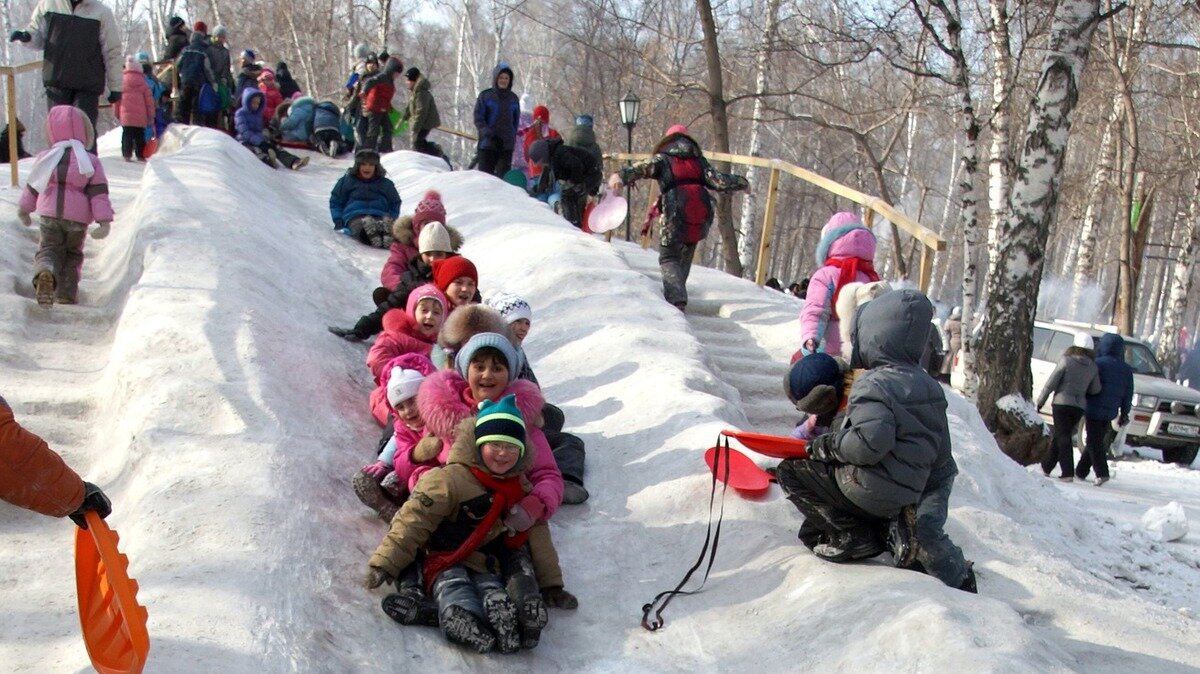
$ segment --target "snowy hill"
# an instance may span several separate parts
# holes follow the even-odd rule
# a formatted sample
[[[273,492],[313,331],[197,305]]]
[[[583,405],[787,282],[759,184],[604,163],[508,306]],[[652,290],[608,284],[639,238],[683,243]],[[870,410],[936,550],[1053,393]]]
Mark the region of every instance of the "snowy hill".
[[[776,488],[756,502],[729,493],[717,564],[704,592],[672,603],[664,630],[652,635],[639,627],[641,605],[680,579],[704,541],[709,480],[701,455],[725,426],[783,434],[795,420],[779,385],[798,332],[795,299],[712,270],[694,269],[686,317],[661,300],[655,251],[583,235],[517,189],[476,172],[448,172],[438,160],[401,151],[383,160],[410,212],[426,189],[436,187],[480,272],[482,290],[516,291],[532,304],[535,319],[526,346],[548,399],[565,409],[568,428],[587,441],[589,502],[561,508],[551,525],[570,589],[581,598],[578,612],[554,611],[539,648],[516,656],[476,655],[448,645],[434,629],[398,627],[377,608],[382,595],[360,588],[366,559],[385,531],[350,492],[349,476],[368,461],[378,431],[368,412],[365,348],[329,336],[324,326],[354,319],[366,310],[385,255],[330,231],[328,191],[348,163],[318,157],[302,172],[271,171],[225,135],[187,127],[171,132],[149,165],[123,163],[111,132],[100,143],[118,216],[107,241],[89,241],[79,306],[44,309],[33,303],[29,277],[37,235],[10,218],[0,234],[4,294],[0,295],[0,388],[25,426],[45,437],[81,474],[105,488],[150,620],[151,672],[384,672],[417,665],[439,671],[487,668],[590,671],[733,670],[752,666],[763,671],[1192,671],[1199,666],[1200,555],[1195,532],[1179,543],[1159,544],[1126,523],[1145,507],[1118,494],[1137,485],[1175,485],[1155,497],[1183,499],[1193,523],[1200,521],[1197,472],[1152,464],[1119,464],[1109,486],[1059,485],[1018,467],[998,451],[973,408],[949,389],[952,434],[960,470],[947,531],[976,563],[981,594],[966,594],[879,561],[840,566],[817,560],[795,540],[800,517]],[[0,635],[0,669],[33,672],[88,671],[74,604],[71,525],[0,504]],[[0,190],[10,214],[20,192]]]

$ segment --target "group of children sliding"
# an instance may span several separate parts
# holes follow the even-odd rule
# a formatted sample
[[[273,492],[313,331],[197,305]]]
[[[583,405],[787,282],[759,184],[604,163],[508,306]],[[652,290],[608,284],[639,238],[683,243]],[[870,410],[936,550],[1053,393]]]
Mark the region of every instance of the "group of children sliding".
[[[412,214],[398,217],[391,228],[389,254],[373,299],[375,310],[349,329],[330,327],[331,332],[354,342],[376,336],[365,359],[376,386],[366,399],[373,416],[385,429],[374,460],[356,473],[351,483],[360,500],[391,526],[369,563],[365,585],[372,589],[388,583],[395,589],[382,600],[384,612],[401,624],[438,626],[448,639],[479,651],[509,653],[536,646],[548,619],[548,607],[576,609],[578,600],[566,590],[547,522],[562,503],[580,503],[589,496],[583,485],[584,445],[577,437],[562,431],[563,412],[545,401],[521,345],[531,326],[532,313],[527,302],[511,293],[497,292],[481,305],[475,264],[457,253],[464,237],[448,223],[439,193],[427,192]],[[345,193],[353,189],[341,183],[330,197],[335,227],[348,225]],[[371,180],[386,180],[374,151],[362,151],[349,175],[370,164]]]

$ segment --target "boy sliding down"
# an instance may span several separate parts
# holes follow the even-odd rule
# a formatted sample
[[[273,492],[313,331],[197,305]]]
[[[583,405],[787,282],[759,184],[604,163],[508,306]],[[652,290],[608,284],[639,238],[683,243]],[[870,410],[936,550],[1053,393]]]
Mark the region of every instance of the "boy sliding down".
[[[436,599],[441,630],[450,641],[470,646],[482,653],[496,648],[505,653],[536,646],[548,618],[528,554],[536,558],[544,573],[561,575],[546,523],[540,522],[525,532],[514,533],[502,519],[532,488],[523,475],[533,463],[533,453],[526,451],[524,422],[511,393],[497,402],[483,401],[478,416],[462,421],[447,464],[425,474],[392,523],[391,529],[371,558],[365,584],[370,589],[399,578],[423,551],[422,576]],[[419,622],[420,597],[402,582],[400,594],[385,598],[385,611],[406,625]],[[528,541],[530,553],[523,550]]]

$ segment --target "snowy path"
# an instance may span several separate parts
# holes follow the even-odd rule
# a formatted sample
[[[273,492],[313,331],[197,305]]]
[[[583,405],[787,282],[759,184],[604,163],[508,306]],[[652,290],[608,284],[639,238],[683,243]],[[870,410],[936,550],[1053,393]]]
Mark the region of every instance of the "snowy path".
[[[687,315],[662,302],[655,251],[583,235],[515,189],[475,172],[448,173],[433,159],[398,152],[385,158],[410,213],[426,188],[437,187],[481,274],[482,289],[508,289],[529,299],[535,314],[527,349],[548,399],[564,408],[568,427],[587,442],[589,502],[561,509],[551,524],[569,585],[583,603],[576,613],[554,611],[539,649],[513,657],[477,656],[447,645],[433,629],[400,629],[378,610],[380,595],[359,588],[364,562],[384,531],[349,491],[349,475],[368,460],[377,431],[366,410],[365,348],[332,338],[324,325],[351,320],[364,311],[385,255],[331,233],[326,206],[329,189],[347,163],[319,158],[302,172],[269,171],[227,137],[189,130],[165,146],[144,171],[113,158],[115,135],[101,142],[120,216],[107,242],[90,242],[81,306],[42,310],[31,302],[27,276],[35,237],[14,222],[0,232],[8,294],[0,295],[0,383],[22,422],[51,441],[85,477],[105,486],[115,501],[113,517],[150,614],[151,672],[247,672],[526,669],[556,671],[726,671],[753,666],[764,671],[1192,671],[1200,665],[1195,618],[1200,587],[1194,533],[1180,545],[1161,545],[1122,525],[1154,499],[1176,498],[1194,513],[1199,472],[1118,467],[1115,490],[1062,489],[1001,456],[970,406],[951,394],[952,437],[960,466],[948,531],[978,565],[982,595],[968,595],[877,561],[838,567],[816,559],[794,541],[799,519],[776,488],[756,502],[728,495],[720,551],[705,592],[673,602],[665,631],[651,635],[637,625],[642,603],[676,583],[699,551],[705,532],[709,482],[701,455],[724,426],[785,434],[796,419],[780,388],[795,341],[796,300],[706,268],[693,269]],[[70,578],[70,525],[1,505],[0,662],[6,671],[86,671]]]

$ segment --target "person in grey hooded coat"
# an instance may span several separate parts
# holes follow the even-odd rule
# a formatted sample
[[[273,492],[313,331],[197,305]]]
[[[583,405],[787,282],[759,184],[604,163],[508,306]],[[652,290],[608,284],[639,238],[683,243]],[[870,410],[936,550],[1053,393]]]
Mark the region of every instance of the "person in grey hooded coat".
[[[950,442],[944,390],[919,364],[931,327],[933,308],[926,295],[914,290],[889,291],[860,308],[854,316],[851,337],[853,347],[851,367],[867,369],[853,383],[842,422],[809,443],[807,459],[786,459],[777,469],[777,480],[789,498],[806,518],[799,537],[815,554],[833,562],[870,558],[884,551],[882,531],[907,506],[917,505],[926,489],[932,468],[936,463],[951,480]]]
[[[1073,346],[1067,348],[1037,399],[1036,406],[1040,411],[1052,393],[1053,438],[1050,452],[1041,464],[1044,474],[1049,477],[1056,463],[1061,467],[1060,481],[1073,481],[1073,438],[1087,407],[1087,396],[1093,396],[1101,392],[1101,381],[1092,349],[1093,341],[1090,335],[1081,332],[1076,334]]]

